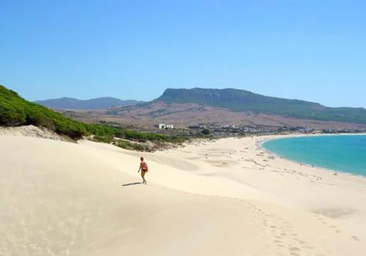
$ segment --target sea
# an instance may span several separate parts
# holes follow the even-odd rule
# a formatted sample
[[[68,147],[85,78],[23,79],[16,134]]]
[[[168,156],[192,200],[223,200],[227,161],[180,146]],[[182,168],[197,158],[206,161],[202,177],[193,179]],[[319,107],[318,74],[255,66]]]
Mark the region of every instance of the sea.
[[[366,176],[366,135],[329,135],[325,136],[312,136],[277,139],[266,141],[262,146],[267,150],[286,159],[335,171],[343,172],[360,176]]]

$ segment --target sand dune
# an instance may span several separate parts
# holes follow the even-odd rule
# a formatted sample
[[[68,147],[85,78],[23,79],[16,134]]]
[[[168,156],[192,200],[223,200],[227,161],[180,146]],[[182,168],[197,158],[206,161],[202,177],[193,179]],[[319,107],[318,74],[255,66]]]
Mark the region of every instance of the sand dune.
[[[108,145],[83,141],[78,144],[35,138],[0,135],[0,255],[259,255],[366,255],[366,206],[365,179],[344,175],[333,176],[332,173],[274,158],[255,146],[259,139],[227,139],[203,144],[189,145],[184,148],[144,155],[151,169],[147,176],[148,185],[142,185],[137,172],[140,153],[130,152]]]

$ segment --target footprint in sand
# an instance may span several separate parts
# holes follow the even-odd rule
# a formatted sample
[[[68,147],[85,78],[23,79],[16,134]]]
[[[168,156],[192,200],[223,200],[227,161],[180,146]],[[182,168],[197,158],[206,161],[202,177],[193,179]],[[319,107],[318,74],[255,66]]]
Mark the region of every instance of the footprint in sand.
[[[298,247],[290,247],[289,250],[291,253],[292,256],[292,253],[297,253],[295,254],[300,255],[298,253],[302,252],[301,251]]]
[[[360,239],[356,236],[352,236],[352,239],[355,241],[360,242]]]
[[[285,247],[281,242],[280,240],[275,240],[273,241],[276,245],[276,246],[281,248]]]
[[[304,241],[298,239],[294,239],[295,241],[302,245],[306,244],[305,243]]]

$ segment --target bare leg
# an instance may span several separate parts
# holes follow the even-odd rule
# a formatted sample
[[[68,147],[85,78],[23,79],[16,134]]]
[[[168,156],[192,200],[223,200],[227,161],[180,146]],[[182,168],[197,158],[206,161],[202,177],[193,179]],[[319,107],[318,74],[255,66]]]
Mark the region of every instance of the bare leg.
[[[143,183],[146,184],[147,183],[144,177],[146,172],[145,171],[141,171],[141,176],[143,180]]]

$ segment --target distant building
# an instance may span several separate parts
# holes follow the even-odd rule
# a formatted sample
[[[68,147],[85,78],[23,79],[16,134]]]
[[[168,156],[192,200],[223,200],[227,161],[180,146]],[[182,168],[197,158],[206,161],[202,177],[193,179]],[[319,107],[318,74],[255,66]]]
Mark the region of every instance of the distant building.
[[[160,129],[174,129],[174,125],[159,124],[156,126]]]

